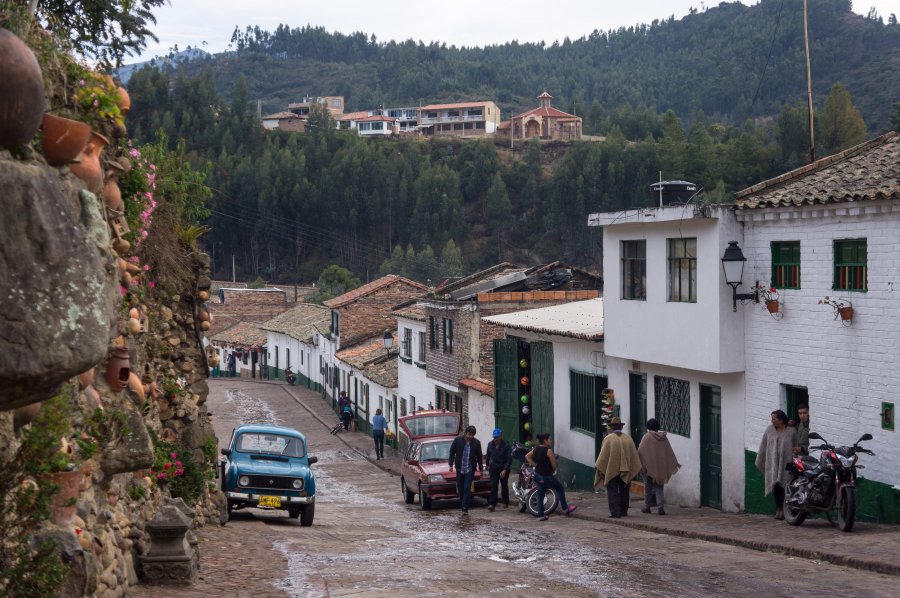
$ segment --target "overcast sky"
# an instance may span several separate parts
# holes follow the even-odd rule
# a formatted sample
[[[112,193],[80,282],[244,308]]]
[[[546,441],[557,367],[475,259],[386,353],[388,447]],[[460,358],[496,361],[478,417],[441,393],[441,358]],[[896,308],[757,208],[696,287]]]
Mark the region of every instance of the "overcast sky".
[[[345,34],[361,31],[370,35],[374,33],[379,41],[412,39],[425,42],[438,41],[459,46],[481,46],[510,41],[551,43],[569,37],[574,40],[597,29],[603,31],[674,16],[681,19],[693,7],[717,6],[718,1],[702,2],[698,0],[523,0],[489,3],[482,0],[454,0],[446,3],[387,0],[368,2],[353,0],[292,3],[281,0],[170,0],[172,5],[158,8],[155,12],[158,22],[154,30],[160,43],[150,42],[141,59],[163,54],[176,45],[182,50],[189,45],[215,53],[226,50],[235,26],[242,30],[249,24],[272,32],[281,22],[294,29],[309,24]],[[865,15],[873,5],[886,20],[890,12],[900,12],[897,0],[855,0],[853,10]],[[755,0],[744,0],[743,4],[757,4]]]

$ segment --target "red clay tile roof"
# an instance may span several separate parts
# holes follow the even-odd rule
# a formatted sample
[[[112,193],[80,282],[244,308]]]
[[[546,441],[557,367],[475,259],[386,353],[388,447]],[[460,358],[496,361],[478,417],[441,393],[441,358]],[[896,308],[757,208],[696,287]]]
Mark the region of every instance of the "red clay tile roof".
[[[279,120],[288,119],[301,119],[301,116],[287,111],[280,112],[268,115],[262,117],[263,120],[271,120],[275,119]]]
[[[526,117],[530,115],[536,115],[544,117],[557,118],[567,118],[581,120],[581,118],[571,114],[562,111],[552,107],[544,108],[546,107],[537,107],[530,110],[514,116],[513,119],[518,119]]]
[[[436,104],[425,106],[421,108],[422,111],[429,110],[437,110],[452,109],[472,107],[486,107],[495,103],[491,101],[474,101],[470,102],[466,102],[446,104]]]
[[[369,116],[369,111],[358,111],[360,112],[347,113],[336,116],[335,119],[337,121],[358,120]]]
[[[414,304],[393,310],[393,315],[397,317],[401,317],[412,320],[424,322],[427,320],[423,306],[418,304]]]
[[[211,340],[218,343],[223,343],[244,348],[258,348],[264,346],[267,340],[266,332],[260,328],[259,323],[249,322],[239,322],[229,328],[211,337]]]
[[[331,313],[329,309],[320,305],[305,303],[300,303],[281,314],[261,324],[262,329],[284,334],[301,341],[305,341],[313,336],[317,332],[327,332],[330,326]]]
[[[329,308],[341,307],[369,294],[395,283],[402,282],[420,289],[424,292],[428,288],[421,284],[406,278],[396,275],[387,275],[339,296],[324,302],[324,305]]]
[[[744,209],[821,204],[885,199],[900,200],[900,135],[896,132],[890,132],[879,137],[740,191],[735,196],[735,204],[738,209]]]
[[[491,397],[494,397],[494,387],[489,381],[479,378],[467,378],[459,380],[459,384],[464,387],[471,388]]]
[[[383,344],[383,335],[378,335],[367,339],[351,347],[342,350],[336,353],[336,358],[358,370],[362,376],[386,388],[393,388],[397,386],[398,375],[397,362],[398,355],[395,351],[388,353]],[[394,346],[397,347],[397,337],[394,333]]]

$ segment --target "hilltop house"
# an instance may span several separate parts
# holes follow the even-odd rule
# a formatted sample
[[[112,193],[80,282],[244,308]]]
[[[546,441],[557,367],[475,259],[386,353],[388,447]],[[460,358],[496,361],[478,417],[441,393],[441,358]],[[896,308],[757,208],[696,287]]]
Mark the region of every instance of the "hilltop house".
[[[300,102],[290,103],[287,111],[305,118],[309,116],[310,110],[313,105],[319,105],[325,108],[335,117],[344,113],[344,100],[343,96],[306,96]]]
[[[465,137],[482,136],[495,133],[500,122],[500,111],[497,105],[491,101],[475,101],[446,104],[432,104],[419,109],[419,131],[428,136],[454,136]]]
[[[552,140],[577,140],[581,138],[582,132],[582,118],[551,107],[552,96],[545,91],[538,96],[539,106],[533,109],[513,116],[509,124],[509,133],[518,139],[538,138]]]
[[[267,115],[262,117],[262,125],[265,130],[281,130],[295,132],[305,132],[306,128],[306,120],[302,117],[294,113],[285,111]]]

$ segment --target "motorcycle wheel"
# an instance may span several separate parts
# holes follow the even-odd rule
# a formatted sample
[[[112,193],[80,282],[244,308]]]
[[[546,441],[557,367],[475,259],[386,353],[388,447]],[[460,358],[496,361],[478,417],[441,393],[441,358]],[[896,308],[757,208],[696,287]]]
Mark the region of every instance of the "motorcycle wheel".
[[[799,526],[804,522],[809,512],[802,509],[797,509],[792,506],[791,500],[797,489],[799,478],[790,481],[785,491],[785,496],[783,506],[783,511],[786,522],[793,526]]]
[[[544,514],[549,515],[555,512],[559,504],[558,496],[555,490],[551,489],[546,489],[544,497]],[[533,489],[526,498],[528,511],[534,516],[538,516],[538,510],[537,491]]]
[[[851,487],[846,487],[841,490],[842,494],[842,499],[838,509],[838,525],[841,530],[845,532],[851,531],[855,522],[855,488]]]

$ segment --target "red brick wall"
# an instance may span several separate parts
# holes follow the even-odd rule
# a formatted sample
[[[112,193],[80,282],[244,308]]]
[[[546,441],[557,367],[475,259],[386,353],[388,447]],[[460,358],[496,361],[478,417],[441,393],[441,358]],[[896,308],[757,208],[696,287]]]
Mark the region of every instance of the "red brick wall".
[[[402,281],[386,286],[343,306],[333,309],[339,313],[340,337],[342,347],[346,347],[357,341],[387,330],[396,330],[396,319],[392,316],[391,308],[395,305],[422,295],[423,291]]]

